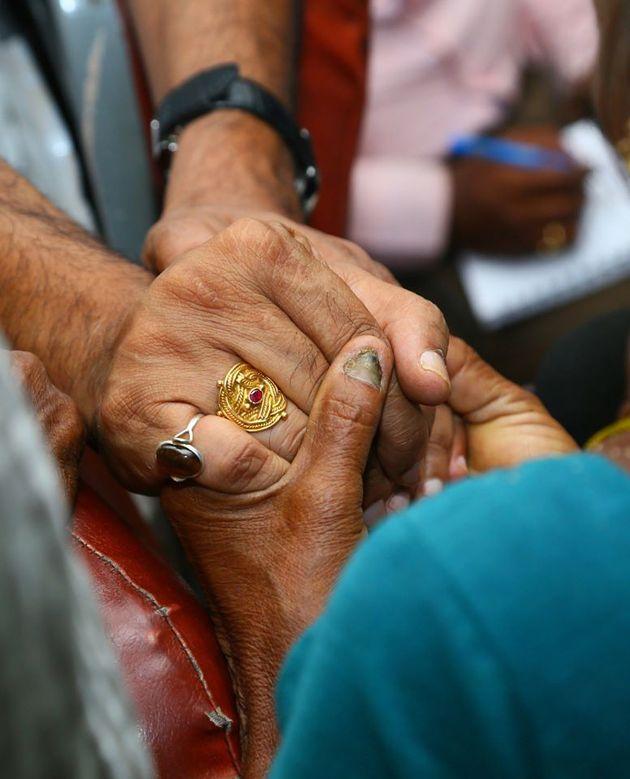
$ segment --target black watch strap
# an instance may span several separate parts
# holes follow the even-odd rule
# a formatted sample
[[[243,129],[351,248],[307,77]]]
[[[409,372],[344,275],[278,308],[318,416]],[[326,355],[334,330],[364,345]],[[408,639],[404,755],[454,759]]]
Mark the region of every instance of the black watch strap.
[[[193,77],[169,93],[161,103],[151,124],[154,156],[158,157],[177,150],[177,135],[186,125],[198,118],[214,111],[229,109],[246,111],[265,122],[278,132],[292,153],[296,172],[295,185],[305,213],[309,215],[315,205],[319,189],[319,176],[309,131],[299,128],[291,115],[277,98],[257,82],[240,77],[237,64],[226,64],[205,71]]]

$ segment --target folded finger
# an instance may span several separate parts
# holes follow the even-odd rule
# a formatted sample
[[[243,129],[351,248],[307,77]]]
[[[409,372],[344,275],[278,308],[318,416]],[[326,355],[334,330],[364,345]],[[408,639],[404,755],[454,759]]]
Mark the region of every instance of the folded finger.
[[[170,447],[162,448],[157,457],[158,466],[165,479],[175,474],[182,477],[199,467],[193,481],[198,485],[219,493],[230,494],[242,494],[266,490],[279,481],[289,469],[289,463],[252,436],[229,420],[213,415],[207,415],[202,417],[193,429],[192,439],[183,454]],[[184,426],[188,425],[190,409],[172,408],[169,412],[169,418],[173,427]]]
[[[421,489],[421,495],[430,495],[440,491],[449,480],[449,474],[454,436],[454,425],[452,412],[447,406],[443,405],[436,409],[435,419],[427,447],[427,453],[423,473],[424,479]]]
[[[364,336],[354,339],[343,349],[332,365],[319,390],[307,428],[305,439],[293,466],[304,472],[315,466],[328,476],[328,482],[333,485],[341,479],[349,479],[360,498],[359,509],[362,503],[362,483],[374,437],[381,420],[381,416],[392,369],[392,357],[388,344],[376,338]]]
[[[458,415],[454,414],[453,419],[454,432],[449,471],[451,481],[455,481],[464,478],[469,475],[469,470],[467,462],[467,440],[466,429],[463,420]]]

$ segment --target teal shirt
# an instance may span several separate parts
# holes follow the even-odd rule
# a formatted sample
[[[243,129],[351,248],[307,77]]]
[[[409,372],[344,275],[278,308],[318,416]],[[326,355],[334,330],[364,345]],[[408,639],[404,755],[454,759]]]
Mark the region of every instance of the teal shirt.
[[[571,778],[630,777],[630,478],[601,458],[581,455],[539,462],[463,482],[389,520],[364,543],[346,569],[323,616],[292,650],[282,674],[277,697],[283,743],[271,773],[272,779],[391,779],[398,777]]]

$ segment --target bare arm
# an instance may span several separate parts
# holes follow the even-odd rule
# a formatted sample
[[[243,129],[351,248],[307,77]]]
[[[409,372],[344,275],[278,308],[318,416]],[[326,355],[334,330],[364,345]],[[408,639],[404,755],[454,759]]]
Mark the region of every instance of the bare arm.
[[[151,279],[147,273],[112,254],[54,207],[38,192],[4,162],[0,161],[0,324],[13,348],[34,353],[43,361],[54,384],[75,399],[88,426],[92,425],[98,388],[108,370],[110,358],[123,322]]]
[[[243,75],[264,85],[288,107],[294,104],[299,0],[159,0],[130,0],[155,102],[159,102],[168,91],[202,70],[227,61],[237,62]],[[298,212],[292,185],[292,164],[290,156],[279,136],[262,122],[242,112],[223,111],[194,121],[181,135],[180,146],[172,167],[166,201],[167,209],[207,201],[210,193],[222,203],[241,206],[249,204],[291,214]]]
[[[396,413],[384,415],[383,429],[387,430],[391,460],[406,463],[405,487],[415,485],[428,419],[420,416],[417,405],[432,405],[447,400],[449,387],[443,355],[448,345],[448,331],[441,313],[428,302],[399,288],[389,272],[370,259],[359,247],[296,224],[304,218],[294,187],[294,168],[291,155],[278,134],[261,121],[239,111],[219,111],[189,124],[179,138],[179,148],[172,162],[162,217],[149,233],[144,250],[145,262],[158,273],[178,262],[179,258],[247,215],[270,225],[280,221],[293,232],[306,233],[316,255],[348,285],[387,333],[394,347],[400,386],[414,411],[403,426]],[[301,4],[298,0],[177,0],[130,0],[157,98],[183,78],[219,61],[236,60],[245,74],[261,82],[287,100],[295,67],[296,20]]]
[[[158,102],[168,91],[193,75],[216,64],[234,61],[240,65],[243,75],[262,83],[286,104],[291,104],[294,90],[293,67],[295,59],[296,34],[295,25],[299,3],[293,0],[205,0],[131,0],[131,9],[137,28],[154,96]]]

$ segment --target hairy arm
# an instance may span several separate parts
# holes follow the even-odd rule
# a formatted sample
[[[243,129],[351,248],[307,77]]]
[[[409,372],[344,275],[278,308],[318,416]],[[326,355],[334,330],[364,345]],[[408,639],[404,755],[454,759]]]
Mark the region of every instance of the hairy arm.
[[[112,254],[53,206],[34,188],[5,163],[0,161],[0,326],[13,348],[34,353],[42,360],[53,383],[75,400],[88,427],[92,426],[98,389],[108,370],[110,358],[122,326],[130,311],[151,281],[147,273]]]
[[[238,63],[244,76],[256,80],[272,92],[288,107],[294,104],[298,20],[301,2],[297,0],[181,0],[131,0],[131,6],[155,102],[159,102],[167,92],[192,76],[211,66],[230,61]],[[183,131],[170,174],[165,206],[171,208],[218,201],[225,205],[262,207],[292,215],[298,211],[292,184],[292,161],[284,144],[277,134],[264,123],[242,112],[222,111],[193,122]]]

